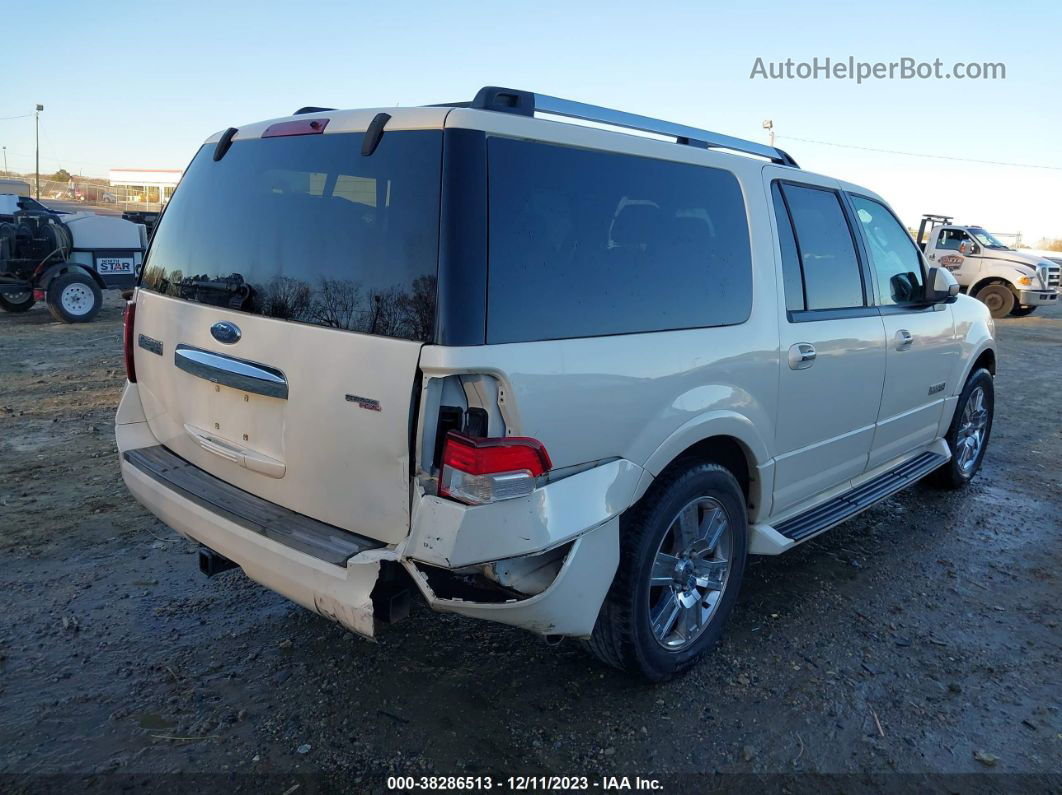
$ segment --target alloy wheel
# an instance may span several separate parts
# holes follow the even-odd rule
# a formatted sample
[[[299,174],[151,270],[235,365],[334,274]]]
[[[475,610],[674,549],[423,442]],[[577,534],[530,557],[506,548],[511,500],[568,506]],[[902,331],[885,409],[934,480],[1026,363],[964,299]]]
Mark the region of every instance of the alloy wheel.
[[[972,472],[985,441],[989,417],[989,413],[985,405],[985,392],[983,387],[978,386],[971,392],[963,410],[956,437],[956,448],[954,452],[959,469],[966,475]]]
[[[722,503],[711,497],[700,497],[686,505],[673,519],[660,543],[653,561],[647,609],[651,629],[657,642],[669,651],[677,651],[689,647],[708,626],[718,607],[730,573],[733,547],[733,532],[730,519]]]

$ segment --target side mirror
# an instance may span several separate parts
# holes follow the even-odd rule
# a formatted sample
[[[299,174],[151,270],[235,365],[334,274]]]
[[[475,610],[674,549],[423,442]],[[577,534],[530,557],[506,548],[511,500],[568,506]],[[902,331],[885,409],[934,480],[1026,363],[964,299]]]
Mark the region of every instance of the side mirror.
[[[941,303],[953,300],[960,293],[960,286],[950,271],[945,268],[935,267],[929,270],[925,296],[927,303]]]

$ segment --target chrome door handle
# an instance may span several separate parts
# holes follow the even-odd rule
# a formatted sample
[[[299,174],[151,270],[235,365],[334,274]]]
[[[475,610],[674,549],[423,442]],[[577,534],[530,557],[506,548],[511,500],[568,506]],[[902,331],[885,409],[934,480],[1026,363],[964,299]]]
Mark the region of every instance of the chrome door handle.
[[[899,329],[896,334],[896,350],[901,351],[908,350],[912,345],[913,341],[913,337],[906,329]]]
[[[790,347],[788,355],[788,361],[790,369],[799,370],[806,369],[812,366],[816,358],[817,354],[814,346],[808,343],[796,343]]]

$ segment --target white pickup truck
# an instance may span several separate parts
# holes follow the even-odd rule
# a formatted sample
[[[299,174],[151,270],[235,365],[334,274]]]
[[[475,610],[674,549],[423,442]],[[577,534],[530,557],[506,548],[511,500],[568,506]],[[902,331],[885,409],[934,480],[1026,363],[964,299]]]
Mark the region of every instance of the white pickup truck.
[[[1037,253],[1011,249],[979,225],[954,225],[951,217],[926,214],[920,223],[917,240],[929,262],[946,268],[952,272],[963,291],[986,304],[994,318],[1029,315],[1039,306],[1058,304],[1062,265]]]

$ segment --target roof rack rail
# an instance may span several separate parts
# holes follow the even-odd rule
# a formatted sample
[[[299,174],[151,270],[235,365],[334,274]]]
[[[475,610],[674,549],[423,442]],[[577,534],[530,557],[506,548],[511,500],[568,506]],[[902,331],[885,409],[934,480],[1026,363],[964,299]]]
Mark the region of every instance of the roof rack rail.
[[[513,113],[533,117],[536,112],[561,116],[667,136],[674,136],[677,143],[702,148],[719,148],[763,157],[778,164],[799,168],[794,159],[781,149],[751,141],[653,118],[532,92],[492,86],[487,86],[480,89],[468,107],[479,109]]]
[[[293,115],[301,115],[305,114],[337,110],[334,108],[321,107],[313,106],[304,106],[295,111]]]

